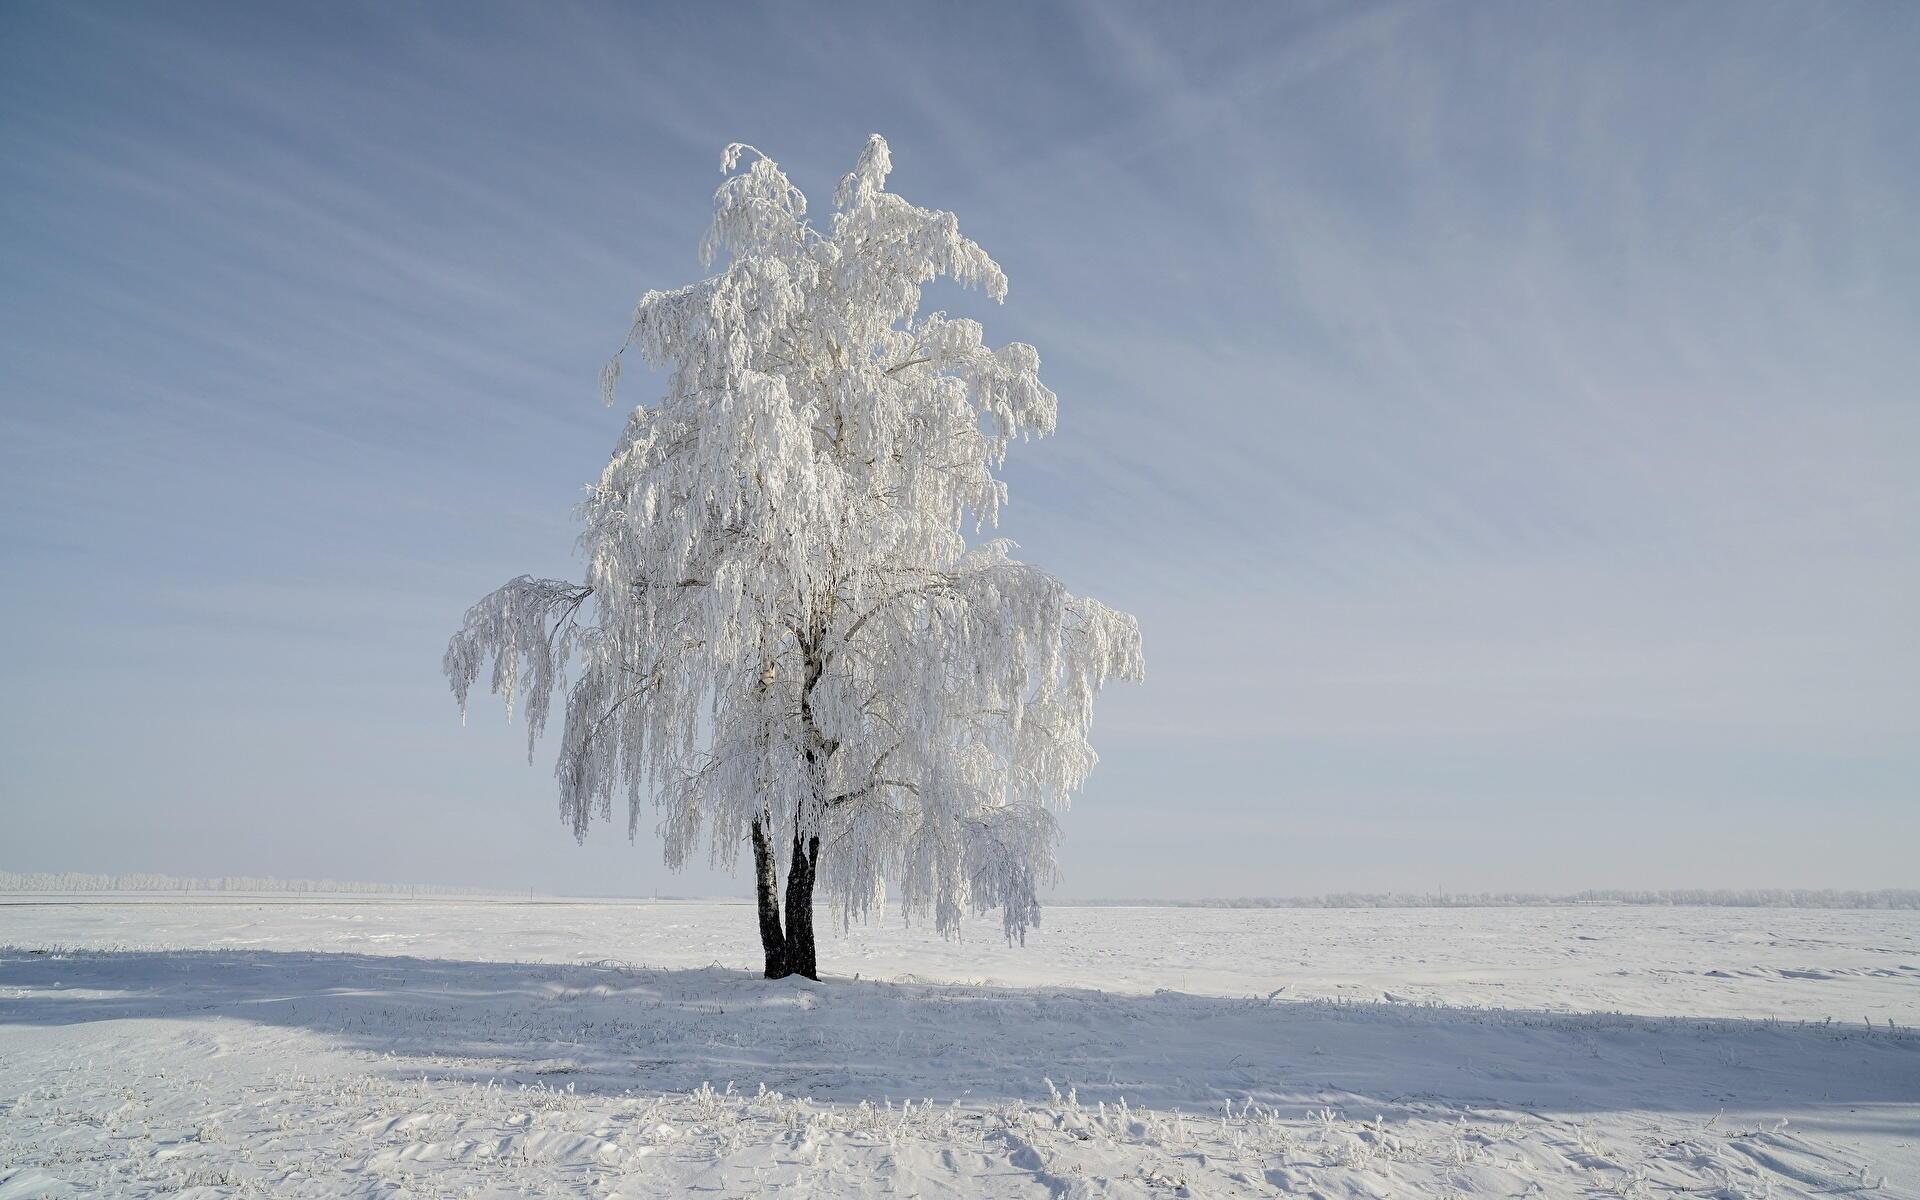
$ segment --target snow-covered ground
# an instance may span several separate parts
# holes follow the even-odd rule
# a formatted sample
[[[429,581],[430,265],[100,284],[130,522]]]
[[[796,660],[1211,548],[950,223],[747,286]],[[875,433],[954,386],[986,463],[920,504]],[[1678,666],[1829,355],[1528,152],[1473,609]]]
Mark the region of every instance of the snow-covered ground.
[[[1499,1196],[1920,1196],[1920,959],[1920,912],[1726,909],[1253,910],[1054,908],[1025,947],[1006,947],[985,927],[952,944],[889,922],[824,941],[825,985],[756,979],[751,910],[741,905],[263,900],[54,902],[0,906],[0,1105],[0,1200],[43,1195],[661,1196],[790,1188],[797,1194]]]

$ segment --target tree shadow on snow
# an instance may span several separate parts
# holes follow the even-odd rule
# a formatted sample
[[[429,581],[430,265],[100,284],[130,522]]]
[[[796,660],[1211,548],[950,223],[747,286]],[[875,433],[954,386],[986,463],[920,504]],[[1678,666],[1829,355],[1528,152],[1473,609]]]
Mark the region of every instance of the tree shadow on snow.
[[[137,1019],[236,1020],[314,1033],[330,1044],[384,1056],[370,1069],[403,1078],[540,1083],[592,1093],[670,1093],[729,1082],[840,1103],[911,1098],[986,1103],[1046,1096],[1047,1080],[1081,1098],[1201,1112],[1250,1097],[1266,1105],[1408,1116],[1466,1105],[1501,1112],[1650,1110],[1763,1115],[1783,1107],[1817,1107],[1835,1115],[1920,1103],[1920,1038],[1905,1031],[1765,1022],[1326,1002],[867,981],[766,981],[749,972],[454,961],[352,954],[257,951],[0,951],[0,1030]]]

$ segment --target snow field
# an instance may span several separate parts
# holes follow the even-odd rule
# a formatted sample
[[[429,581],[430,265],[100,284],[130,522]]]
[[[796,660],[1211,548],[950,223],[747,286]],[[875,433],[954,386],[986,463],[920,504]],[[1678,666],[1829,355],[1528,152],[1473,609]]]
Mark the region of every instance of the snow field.
[[[1501,939],[1499,913],[1457,925],[1450,949],[1416,913],[1367,960],[1432,942],[1426,990],[1466,989],[1453,1003],[1288,998],[1348,983],[1344,961],[1289,969],[1278,946],[1314,953],[1393,929],[1394,914],[1332,914],[1302,935],[1295,912],[1206,914],[1242,920],[1237,955],[1295,983],[1216,995],[1085,986],[1086,961],[1126,978],[1159,940],[1167,971],[1220,933],[1172,921],[1169,910],[1055,910],[1024,953],[1054,981],[1020,986],[841,979],[768,983],[734,967],[564,961],[609,945],[645,961],[702,951],[701,929],[752,947],[743,906],[412,905],[383,907],[376,923],[346,905],[156,905],[1,909],[0,1026],[0,1196],[650,1196],[732,1194],[1070,1196],[1914,1196],[1920,1134],[1920,1041],[1901,1019],[1796,1021],[1475,1007],[1473,986],[1446,983],[1461,957],[1484,959],[1482,973],[1584,995],[1616,967],[1537,966],[1547,942]],[[1815,991],[1835,1008],[1912,998],[1913,980],[1840,972],[1856,959],[1908,966],[1920,921],[1894,914],[1832,914],[1761,934],[1781,913],[1710,910],[1691,934],[1703,985]],[[910,935],[884,927],[822,945],[828,969],[918,966],[922,976],[973,957],[998,970],[1020,954],[976,939],[942,959]],[[1688,958],[1686,918],[1560,911],[1533,918],[1549,943],[1633,928],[1653,964]],[[1768,942],[1808,974],[1705,975],[1731,956],[1728,921],[1746,921],[1745,959],[1766,962]],[[1694,995],[1623,976],[1620,1001]],[[346,950],[356,940],[404,954]]]
[[[1282,910],[1051,906],[1023,944],[1008,945],[992,917],[971,923],[952,941],[889,917],[839,933],[821,917],[821,966],[831,975],[911,981],[1083,987],[1147,994],[1163,988],[1210,995],[1332,999],[1558,1011],[1920,1025],[1920,909],[1870,911],[1646,907]],[[330,900],[151,897],[129,917],[127,897],[46,905],[20,896],[21,906],[0,905],[0,944],[102,948],[322,950],[484,961],[591,962],[611,959],[641,967],[758,967],[751,906],[721,902]]]

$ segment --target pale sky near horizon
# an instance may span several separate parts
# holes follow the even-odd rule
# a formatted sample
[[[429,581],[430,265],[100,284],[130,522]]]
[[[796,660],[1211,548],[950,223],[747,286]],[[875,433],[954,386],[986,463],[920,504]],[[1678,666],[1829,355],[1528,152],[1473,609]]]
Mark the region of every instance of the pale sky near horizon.
[[[583,893],[745,893],[746,881],[663,869],[651,828],[600,827],[582,848],[558,821],[548,743],[528,767],[520,728],[483,702],[463,730],[438,665],[464,607],[513,574],[573,574],[571,509],[625,420],[598,404],[596,376],[642,291],[690,283],[724,144],[745,140],[782,163],[822,211],[870,131],[891,141],[894,191],[957,215],[1011,277],[1006,306],[980,312],[991,340],[1035,343],[1062,404],[1058,435],[1014,450],[1001,532],[1075,588],[1140,615],[1149,680],[1105,695],[1095,726],[1102,763],[1065,820],[1062,897],[1298,895],[1333,891],[1920,885],[1920,83],[1920,6],[1885,4],[1068,5],[51,4],[0,6],[0,725],[0,868],[417,881]]]

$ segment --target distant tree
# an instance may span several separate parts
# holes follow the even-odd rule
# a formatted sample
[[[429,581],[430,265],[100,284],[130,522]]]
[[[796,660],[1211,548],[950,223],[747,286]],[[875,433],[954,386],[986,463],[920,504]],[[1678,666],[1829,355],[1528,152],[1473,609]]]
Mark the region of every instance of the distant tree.
[[[917,207],[884,190],[890,151],[876,134],[838,188],[830,232],[808,224],[805,198],[774,163],[747,145],[728,146],[701,262],[721,271],[679,291],[646,293],[602,382],[608,404],[627,347],[670,374],[665,397],[636,409],[583,509],[584,582],[516,578],[471,608],[443,666],[461,707],[489,659],[493,692],[524,699],[531,757],[556,689],[568,692],[557,769],[562,814],[579,838],[624,793],[631,837],[647,797],[659,806],[666,863],[682,867],[705,838],[713,863],[731,869],[744,842],[752,845],[766,976],[817,976],[813,906],[820,885],[843,921],[870,916],[891,886],[903,907],[951,933],[966,910],[1000,909],[1009,938],[1038,921],[1037,886],[1054,875],[1055,816],[1096,762],[1088,737],[1094,695],[1108,679],[1142,677],[1138,624],[1012,557],[1004,539],[969,546],[964,531],[994,524],[1006,489],[994,474],[1012,441],[1053,432],[1057,397],[1038,379],[1039,354],[1026,344],[985,347],[978,322],[919,311],[922,287],[942,275],[1003,300],[1006,276],[948,213]]]

